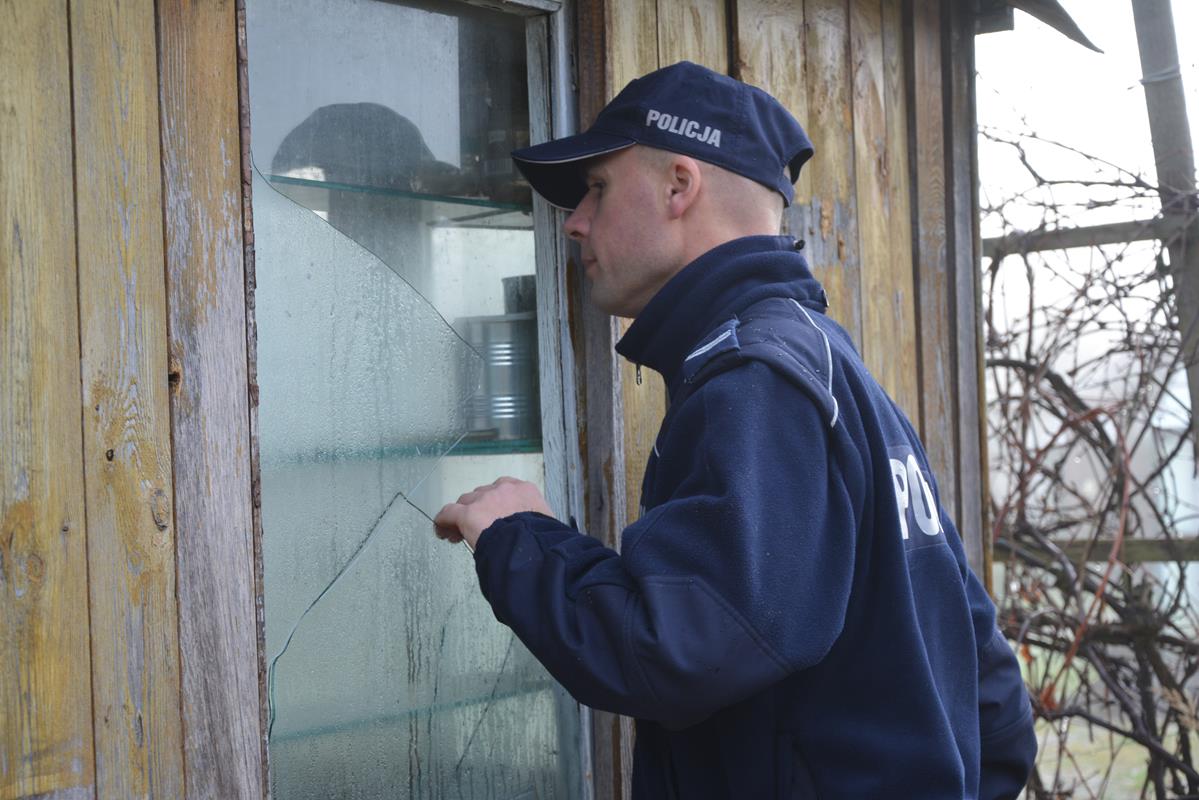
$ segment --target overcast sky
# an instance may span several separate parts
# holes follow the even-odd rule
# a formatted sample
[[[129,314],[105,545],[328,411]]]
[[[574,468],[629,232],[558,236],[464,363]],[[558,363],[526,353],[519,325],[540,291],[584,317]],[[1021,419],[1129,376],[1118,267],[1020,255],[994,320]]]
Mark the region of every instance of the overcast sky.
[[[1143,91],[1139,81],[1142,76],[1130,0],[1062,0],[1062,4],[1103,54],[1093,52],[1073,42],[1023,12],[1015,11],[1015,30],[976,37],[979,125],[1016,132],[1027,126],[1043,136],[1056,139],[1145,175],[1152,182],[1157,183]],[[1199,0],[1173,0],[1175,25],[1193,142],[1199,132]],[[984,193],[1011,192],[1028,181],[1003,150],[984,146],[980,150],[980,176]],[[996,229],[984,222],[983,236],[995,235]],[[1065,171],[1072,166],[1064,156],[1059,165]],[[1087,219],[1091,224],[1109,219]]]

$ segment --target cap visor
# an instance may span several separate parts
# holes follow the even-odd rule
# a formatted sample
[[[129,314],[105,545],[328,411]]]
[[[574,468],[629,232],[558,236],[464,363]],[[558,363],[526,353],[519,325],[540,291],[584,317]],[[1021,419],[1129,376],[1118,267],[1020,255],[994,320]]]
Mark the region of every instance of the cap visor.
[[[585,178],[580,168],[581,161],[630,147],[636,143],[634,139],[600,131],[591,130],[586,132],[513,151],[511,157],[534,190],[554,206],[570,210],[578,206],[587,191]]]

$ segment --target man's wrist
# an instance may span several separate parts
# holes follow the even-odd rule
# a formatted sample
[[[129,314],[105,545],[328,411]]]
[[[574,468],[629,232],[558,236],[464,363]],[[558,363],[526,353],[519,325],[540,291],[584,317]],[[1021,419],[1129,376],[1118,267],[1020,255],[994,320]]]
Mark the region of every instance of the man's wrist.
[[[467,546],[468,550],[474,555],[477,553],[480,542],[487,533],[502,525],[513,521],[518,517],[525,515],[534,515],[550,519],[554,519],[540,512],[529,510],[521,510],[493,520],[488,526],[484,528],[472,539],[464,536],[463,541]]]

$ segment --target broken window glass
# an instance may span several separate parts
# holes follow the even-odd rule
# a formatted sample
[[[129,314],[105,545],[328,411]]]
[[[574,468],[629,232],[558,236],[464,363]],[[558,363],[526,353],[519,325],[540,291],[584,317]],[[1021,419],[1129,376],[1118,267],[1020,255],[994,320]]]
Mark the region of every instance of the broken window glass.
[[[395,3],[378,0],[248,0],[247,13],[252,154],[265,622],[271,789],[275,798],[542,798],[575,796],[579,787],[577,707],[493,615],[479,593],[470,555],[434,538],[430,518],[446,502],[505,473],[546,485],[540,432],[534,243],[531,196],[506,154],[528,141],[528,82],[523,19],[454,2]]]

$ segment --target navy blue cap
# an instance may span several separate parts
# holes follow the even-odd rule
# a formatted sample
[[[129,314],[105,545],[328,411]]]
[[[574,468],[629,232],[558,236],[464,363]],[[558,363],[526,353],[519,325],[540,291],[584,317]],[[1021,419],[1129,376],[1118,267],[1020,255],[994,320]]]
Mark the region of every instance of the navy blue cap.
[[[558,208],[574,209],[588,191],[580,162],[638,144],[684,154],[742,175],[779,192],[788,206],[794,198],[793,186],[803,164],[814,154],[812,143],[798,122],[777,100],[764,91],[685,60],[631,81],[599,114],[589,131],[511,152],[513,160],[535,190]]]

